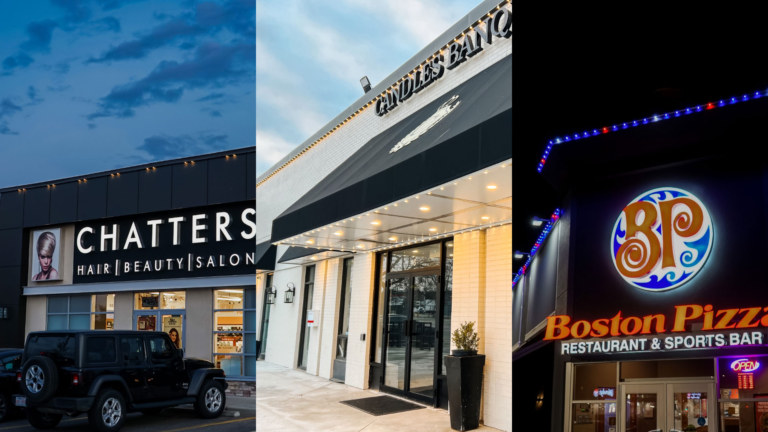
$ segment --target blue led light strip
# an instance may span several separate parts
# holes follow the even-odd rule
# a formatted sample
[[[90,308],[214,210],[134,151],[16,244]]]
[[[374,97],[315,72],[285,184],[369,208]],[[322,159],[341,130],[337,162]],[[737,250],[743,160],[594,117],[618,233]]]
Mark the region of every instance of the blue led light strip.
[[[655,115],[638,120],[590,130],[561,137],[550,140],[539,162],[537,172],[541,173],[554,146],[559,144],[587,138],[608,133],[666,120],[696,113],[768,96],[768,90],[763,91],[757,91],[751,94],[746,94],[728,99],[723,99],[717,102],[712,102],[662,114]]]
[[[512,288],[514,288],[518,281],[523,277],[536,253],[551,231],[554,225],[559,219],[562,213],[560,209],[556,209],[551,216],[550,219],[545,226],[531,250],[528,258],[524,265],[519,269],[512,282]]]

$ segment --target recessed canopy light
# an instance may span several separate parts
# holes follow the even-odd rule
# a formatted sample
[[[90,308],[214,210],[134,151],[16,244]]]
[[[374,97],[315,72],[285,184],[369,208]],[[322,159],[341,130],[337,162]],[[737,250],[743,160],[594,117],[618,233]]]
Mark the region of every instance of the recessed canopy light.
[[[338,231],[333,233],[335,234],[333,235],[340,236],[344,233],[342,231]]]
[[[389,237],[388,240],[391,241],[396,241],[397,239],[397,237],[393,236],[391,237]]]
[[[419,207],[419,210],[423,212],[427,212],[430,211],[430,207],[428,206],[423,206]]]
[[[312,244],[315,242],[312,240],[307,240],[306,243],[308,244]]]
[[[380,221],[376,220],[373,221],[369,223],[372,225],[378,226],[382,223]]]
[[[497,186],[493,184],[490,184],[486,186],[488,190],[496,190],[497,188]]]
[[[482,216],[481,219],[484,220],[488,220],[491,218],[488,216]]]
[[[364,245],[363,244],[359,244],[358,243],[357,248],[360,249],[364,248]]]
[[[434,228],[429,228],[429,231],[432,232],[437,232],[438,230],[439,229],[432,227]]]

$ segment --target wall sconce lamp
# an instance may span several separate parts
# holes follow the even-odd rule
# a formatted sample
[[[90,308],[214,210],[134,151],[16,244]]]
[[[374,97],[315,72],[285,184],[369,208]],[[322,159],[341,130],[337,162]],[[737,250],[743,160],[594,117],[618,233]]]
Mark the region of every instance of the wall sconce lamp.
[[[522,259],[530,255],[531,254],[523,252],[516,250],[515,250],[513,255],[514,259]]]
[[[532,222],[531,222],[534,227],[539,227],[545,223],[549,222],[549,219],[545,219],[534,216],[532,219]]]
[[[274,286],[270,287],[268,287],[266,293],[266,303],[269,304],[275,304],[276,295],[276,291]]]
[[[544,396],[543,392],[542,392],[537,395],[537,396],[535,405],[537,409],[541,408],[543,406],[544,400]]]
[[[287,285],[288,289],[285,291],[285,295],[284,302],[287,303],[293,303],[295,292],[295,288],[294,284],[289,282]]]

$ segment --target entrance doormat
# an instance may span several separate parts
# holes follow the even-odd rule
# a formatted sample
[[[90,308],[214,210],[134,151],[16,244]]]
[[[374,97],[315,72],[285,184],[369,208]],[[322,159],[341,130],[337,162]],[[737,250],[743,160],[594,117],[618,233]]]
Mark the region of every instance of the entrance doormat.
[[[339,402],[361,410],[369,414],[376,416],[384,415],[413,410],[424,408],[424,406],[412,403],[396,398],[388,396],[378,396],[342,401]]]

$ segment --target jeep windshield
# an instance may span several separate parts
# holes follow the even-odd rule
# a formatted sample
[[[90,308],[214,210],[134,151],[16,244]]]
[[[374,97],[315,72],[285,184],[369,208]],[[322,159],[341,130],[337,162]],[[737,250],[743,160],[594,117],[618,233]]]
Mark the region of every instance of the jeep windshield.
[[[76,338],[70,334],[38,334],[29,336],[25,349],[25,358],[41,355],[49,357],[61,365],[72,365],[76,363]]]

